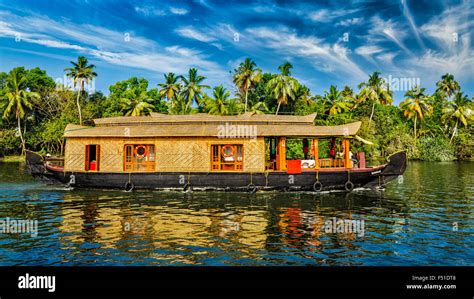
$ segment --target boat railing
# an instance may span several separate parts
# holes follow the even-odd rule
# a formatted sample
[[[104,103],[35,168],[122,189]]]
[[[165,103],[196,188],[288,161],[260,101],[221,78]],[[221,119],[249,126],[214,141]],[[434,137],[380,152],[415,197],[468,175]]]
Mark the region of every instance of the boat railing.
[[[45,157],[45,160],[46,164],[53,166],[62,167],[64,167],[64,157]]]

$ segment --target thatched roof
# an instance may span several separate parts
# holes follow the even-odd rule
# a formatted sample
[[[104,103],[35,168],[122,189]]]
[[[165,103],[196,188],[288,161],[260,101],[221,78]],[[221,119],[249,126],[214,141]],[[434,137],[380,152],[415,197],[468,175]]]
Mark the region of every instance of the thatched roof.
[[[236,116],[215,116],[201,113],[189,115],[169,115],[154,113],[150,116],[130,117],[118,117],[98,119],[94,120],[96,127],[90,127],[74,125],[67,125],[65,132],[65,137],[180,137],[203,137],[246,138],[260,136],[268,137],[275,136],[298,137],[319,137],[342,136],[351,136],[356,134],[362,124],[358,122],[337,126],[315,126],[313,122],[316,114],[304,116],[272,115],[260,115],[248,113]]]
[[[238,115],[226,116],[212,115],[205,113],[200,113],[185,115],[172,115],[157,113],[152,113],[148,116],[130,116],[93,119],[96,126],[136,125],[145,124],[143,125],[156,124],[173,124],[184,123],[188,124],[192,123],[199,124],[235,122],[235,123],[256,124],[288,124],[301,123],[312,124],[316,116],[316,113],[304,116],[284,115],[254,114],[249,112],[244,114]]]

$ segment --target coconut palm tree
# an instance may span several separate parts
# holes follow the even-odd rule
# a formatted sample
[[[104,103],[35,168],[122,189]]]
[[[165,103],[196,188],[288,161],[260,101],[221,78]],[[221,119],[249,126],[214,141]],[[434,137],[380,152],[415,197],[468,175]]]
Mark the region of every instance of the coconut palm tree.
[[[297,89],[295,93],[295,100],[305,104],[306,105],[310,105],[313,101],[311,97],[310,89],[307,86],[303,85],[300,84]]]
[[[259,101],[250,107],[248,111],[255,114],[268,114],[270,111],[266,103],[262,101]]]
[[[454,80],[454,76],[451,74],[447,73],[441,77],[441,80],[436,83],[437,88],[436,92],[441,94],[445,97],[450,97],[457,92],[459,92],[460,88],[459,84],[458,82]]]
[[[466,127],[467,127],[469,121],[474,120],[474,113],[471,107],[472,103],[468,96],[463,94],[463,92],[459,92],[455,94],[453,101],[449,102],[447,107],[442,110],[443,115],[442,120],[444,123],[453,122],[454,126],[452,135],[450,139],[451,143],[457,131],[458,127],[460,123]]]
[[[17,69],[13,69],[8,76],[6,80],[6,93],[5,95],[8,102],[3,114],[3,118],[6,119],[14,112],[16,120],[17,118],[18,132],[20,137],[22,148],[22,154],[24,154],[26,147],[25,140],[21,128],[21,119],[23,119],[25,115],[25,111],[27,108],[31,109],[32,105],[31,100],[40,98],[39,94],[35,92],[30,92],[26,90],[26,77],[15,70]]]
[[[281,73],[286,76],[291,76],[291,68],[293,68],[293,65],[289,62],[287,61],[278,67],[278,71],[279,69]]]
[[[282,72],[280,74],[271,79],[268,83],[267,87],[270,94],[274,96],[277,100],[278,104],[276,114],[278,114],[281,105],[285,105],[288,104],[289,100],[295,100],[295,94],[299,86],[299,84],[297,80],[289,76],[290,75],[291,63],[287,62],[277,68]]]
[[[87,84],[98,75],[92,70],[96,67],[92,64],[88,65],[88,59],[83,56],[79,56],[77,62],[70,61],[73,66],[72,68],[65,68],[64,70],[67,72],[66,75],[73,80],[75,88],[78,88],[77,100],[76,101],[77,106],[79,115],[79,121],[82,126],[82,115],[80,103],[80,95],[84,90],[84,86],[86,82]]]
[[[416,144],[417,130],[417,120],[423,121],[424,117],[431,114],[433,110],[432,106],[428,104],[429,100],[429,96],[424,95],[425,89],[418,86],[416,86],[409,91],[405,93],[406,98],[400,105],[401,110],[403,111],[404,115],[407,119],[414,119],[414,132],[415,142]]]
[[[216,87],[213,90],[213,98],[209,97],[206,97],[206,110],[207,108],[209,114],[218,115],[225,115],[229,113],[228,107],[229,103],[230,91],[227,90],[221,85]]]
[[[177,93],[173,99],[172,102],[169,103],[170,107],[169,108],[169,112],[170,114],[179,115],[191,114],[193,111],[192,107],[187,105],[187,101],[184,97],[182,93]]]
[[[335,115],[343,112],[349,110],[350,106],[350,103],[344,98],[343,93],[342,91],[338,91],[337,86],[335,86],[331,85],[329,91],[324,91],[325,94],[323,98],[324,103],[326,108],[326,113],[330,115]]]
[[[248,97],[249,89],[259,82],[262,78],[262,74],[260,69],[256,68],[256,63],[249,58],[246,58],[245,61],[240,64],[238,68],[234,70],[233,82],[238,87],[239,91],[245,94],[245,112],[247,112],[248,101]]]
[[[202,98],[204,93],[203,89],[211,87],[201,84],[205,77],[197,74],[197,69],[191,68],[188,74],[188,78],[181,76],[180,77],[183,83],[182,94],[186,102],[187,107],[183,110],[191,110],[191,106],[194,101],[198,105],[202,105]]]
[[[157,84],[162,88],[158,91],[161,97],[166,97],[168,101],[172,101],[175,96],[175,94],[179,93],[181,87],[178,81],[179,77],[174,74],[174,73],[171,72],[167,74],[164,74],[165,79],[165,83]]]
[[[150,98],[145,90],[141,90],[141,92],[138,88],[134,88],[125,92],[125,97],[121,99],[122,103],[122,110],[126,116],[136,116],[149,115],[155,108],[153,104],[150,102],[154,101]]]
[[[369,76],[369,81],[365,82],[359,84],[358,88],[361,89],[357,101],[358,103],[371,102],[372,104],[371,114],[369,120],[369,125],[372,121],[375,108],[375,104],[380,104],[385,105],[393,103],[393,97],[392,92],[388,89],[388,85],[382,77],[380,77],[381,72],[375,72]]]

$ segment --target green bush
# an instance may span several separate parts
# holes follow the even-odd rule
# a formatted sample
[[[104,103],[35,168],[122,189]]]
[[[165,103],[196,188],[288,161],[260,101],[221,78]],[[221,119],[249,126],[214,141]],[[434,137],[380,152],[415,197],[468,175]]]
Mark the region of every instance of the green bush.
[[[456,159],[455,151],[453,146],[449,143],[449,139],[442,136],[424,136],[418,140],[417,146],[419,151],[419,159],[427,161],[451,161]]]
[[[0,132],[0,156],[12,155],[17,153],[19,152],[20,140],[19,136],[17,136],[17,130],[12,128],[13,129],[1,129]]]

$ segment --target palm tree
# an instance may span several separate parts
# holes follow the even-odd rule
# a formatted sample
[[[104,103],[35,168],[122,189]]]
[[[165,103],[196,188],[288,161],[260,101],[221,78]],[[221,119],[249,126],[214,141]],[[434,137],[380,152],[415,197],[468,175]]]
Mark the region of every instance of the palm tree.
[[[305,104],[306,105],[310,105],[313,101],[311,97],[310,89],[307,86],[303,85],[300,84],[297,89],[295,93],[295,100]]]
[[[201,83],[205,78],[205,77],[197,74],[197,69],[191,68],[188,74],[188,78],[184,77],[185,76],[180,76],[181,81],[182,79],[183,85],[182,94],[186,102],[187,106],[185,110],[190,110],[192,103],[194,102],[198,105],[202,105],[203,88],[211,88],[206,85],[202,85]]]
[[[335,115],[343,112],[347,110],[349,110],[349,104],[344,97],[342,91],[338,91],[336,86],[331,85],[329,91],[325,91],[325,94],[323,98],[324,104],[327,108],[326,112],[330,115]]]
[[[165,83],[159,84],[158,85],[162,88],[158,91],[161,97],[166,97],[168,101],[172,101],[172,100],[175,96],[175,94],[179,93],[181,85],[178,82],[178,77],[173,73],[171,72],[167,74],[164,74],[165,79]]]
[[[433,109],[428,103],[430,98],[424,94],[426,88],[420,88],[419,86],[415,86],[414,88],[409,91],[405,93],[406,98],[400,105],[401,110],[403,111],[404,115],[407,119],[414,119],[414,132],[415,142],[416,144],[417,130],[417,120],[419,119],[420,121],[424,119],[424,117],[432,113]]]
[[[278,71],[279,69],[281,73],[286,76],[291,76],[291,71],[290,71],[293,66],[290,62],[287,61],[278,67]]]
[[[380,76],[381,72],[374,72],[369,78],[368,82],[364,82],[359,84],[358,88],[361,89],[358,98],[358,103],[367,102],[372,102],[371,116],[370,114],[369,124],[371,123],[373,116],[376,102],[383,105],[391,104],[393,102],[392,93],[389,89],[384,79]]]
[[[295,99],[295,94],[299,86],[297,80],[289,76],[291,67],[292,67],[290,63],[287,62],[277,68],[282,72],[273,78],[269,81],[267,86],[269,93],[273,95],[277,100],[278,104],[276,114],[278,114],[281,104],[286,105],[289,100]]]
[[[26,77],[18,73],[16,69],[13,69],[7,78],[6,83],[6,93],[5,95],[8,101],[8,103],[4,111],[3,117],[4,119],[8,118],[13,111],[15,112],[15,118],[17,119],[18,131],[20,138],[22,146],[22,154],[24,154],[26,148],[25,141],[21,128],[21,119],[24,118],[26,108],[32,109],[31,99],[39,99],[39,94],[35,92],[30,92],[26,90]]]
[[[436,83],[437,88],[436,92],[441,94],[445,97],[450,97],[457,92],[459,92],[460,88],[459,84],[458,82],[454,80],[454,76],[451,74],[447,73],[441,77],[441,80]]]
[[[96,67],[92,64],[88,65],[88,61],[86,57],[80,55],[77,62],[70,61],[73,66],[72,68],[65,68],[66,74],[69,78],[73,79],[74,86],[79,88],[76,102],[78,110],[80,123],[82,126],[82,116],[80,103],[79,99],[81,94],[84,90],[84,84],[87,83],[87,84],[98,75],[92,70]]]
[[[150,98],[145,90],[140,91],[138,88],[135,88],[127,91],[125,97],[121,99],[123,103],[122,106],[122,110],[126,116],[136,116],[147,115],[154,110],[155,106],[151,103],[152,99]]]
[[[182,93],[177,93],[170,104],[169,111],[170,114],[180,115],[191,114],[193,111],[192,107],[187,105],[187,102]]]
[[[208,111],[209,114],[218,115],[224,115],[228,114],[228,106],[229,102],[228,98],[230,97],[230,91],[227,90],[221,85],[216,87],[213,90],[213,98],[210,97],[206,97],[206,107]]]
[[[463,94],[463,92],[459,92],[455,94],[453,101],[448,103],[448,107],[444,108],[442,112],[443,112],[442,121],[445,123],[451,121],[455,123],[450,141],[451,143],[456,133],[459,123],[460,123],[467,127],[469,121],[474,120],[474,113],[471,107],[472,101],[468,97],[468,96]]]
[[[248,111],[255,114],[265,114],[269,113],[269,109],[266,103],[262,101],[259,101],[250,107]]]
[[[248,93],[250,88],[260,81],[262,77],[261,70],[256,68],[256,63],[251,60],[250,58],[246,58],[244,62],[242,62],[239,66],[234,72],[233,81],[240,91],[245,94],[245,112],[247,112]]]

